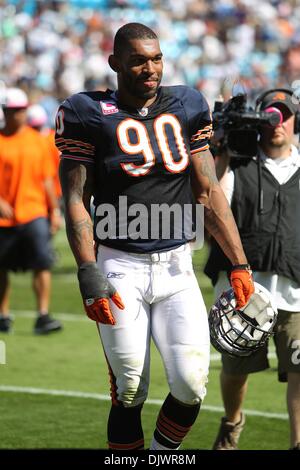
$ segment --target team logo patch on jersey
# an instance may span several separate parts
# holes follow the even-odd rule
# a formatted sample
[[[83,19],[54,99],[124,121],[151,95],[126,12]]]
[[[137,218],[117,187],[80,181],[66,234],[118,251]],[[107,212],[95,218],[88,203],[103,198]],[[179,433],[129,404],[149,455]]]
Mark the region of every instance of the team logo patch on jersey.
[[[144,108],[139,108],[138,111],[139,115],[143,117],[146,117],[148,114],[148,108],[146,107],[142,107]]]
[[[117,272],[110,272],[107,274],[107,278],[112,278],[121,279],[125,277],[125,273]]]
[[[119,112],[119,110],[115,103],[114,102],[104,101],[100,101],[100,104],[103,114],[107,115],[109,114],[113,114]]]

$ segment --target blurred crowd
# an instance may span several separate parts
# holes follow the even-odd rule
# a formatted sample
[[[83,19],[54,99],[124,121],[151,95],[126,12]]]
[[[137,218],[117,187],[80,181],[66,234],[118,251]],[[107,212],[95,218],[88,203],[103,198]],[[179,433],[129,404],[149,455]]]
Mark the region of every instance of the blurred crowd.
[[[186,84],[203,90],[211,105],[220,92],[230,95],[235,84],[241,85],[250,94],[272,86],[291,86],[300,76],[300,0],[187,0],[183,1],[165,0],[98,0],[40,1],[0,0],[0,42],[2,54],[0,58],[0,80],[8,86],[20,86],[29,94],[31,103],[40,102],[52,120],[58,102],[73,93],[83,90],[101,89],[115,86],[115,77],[107,64],[107,57],[111,53],[114,33],[124,23],[133,21],[146,23],[158,33],[165,59],[164,84]]]

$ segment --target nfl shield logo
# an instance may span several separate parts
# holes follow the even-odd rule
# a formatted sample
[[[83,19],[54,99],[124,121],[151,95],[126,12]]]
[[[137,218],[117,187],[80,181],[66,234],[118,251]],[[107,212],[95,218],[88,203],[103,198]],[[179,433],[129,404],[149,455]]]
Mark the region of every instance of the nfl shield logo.
[[[100,101],[100,103],[102,110],[103,114],[107,115],[108,114],[113,114],[118,112],[119,110],[114,102],[102,101]]]
[[[143,117],[146,117],[148,114],[148,108],[146,107],[142,107],[144,108],[139,108],[138,111],[139,115]]]

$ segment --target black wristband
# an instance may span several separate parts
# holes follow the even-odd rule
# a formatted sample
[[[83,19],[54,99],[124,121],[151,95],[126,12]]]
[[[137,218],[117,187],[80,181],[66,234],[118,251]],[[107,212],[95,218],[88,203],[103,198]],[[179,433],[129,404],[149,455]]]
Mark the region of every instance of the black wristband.
[[[82,296],[84,299],[89,298],[97,298],[101,296],[101,285],[103,281],[103,276],[100,272],[97,266],[97,262],[85,262],[80,265],[77,276],[78,274],[79,285]]]
[[[238,264],[240,265],[236,265],[232,266],[231,271],[231,272],[235,270],[246,270],[250,271],[251,269],[251,268],[250,264]]]
[[[107,298],[113,295],[117,291],[110,283],[104,274],[100,272],[96,262],[86,262],[81,264],[78,270],[78,275],[79,285],[81,293],[83,299],[96,298]]]

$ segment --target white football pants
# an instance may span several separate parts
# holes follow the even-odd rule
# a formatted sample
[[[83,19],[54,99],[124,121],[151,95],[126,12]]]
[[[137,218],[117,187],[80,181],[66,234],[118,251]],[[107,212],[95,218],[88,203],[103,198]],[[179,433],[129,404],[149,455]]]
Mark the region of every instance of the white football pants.
[[[187,244],[167,252],[147,254],[133,254],[100,245],[98,251],[98,266],[117,290],[125,306],[125,310],[119,310],[111,300],[110,305],[116,321],[116,326],[98,324],[101,339],[107,360],[113,374],[112,398],[121,401],[126,407],[139,405],[146,400],[149,385],[150,343],[151,336],[162,357],[171,394],[177,399],[186,404],[196,404],[205,397],[209,363],[210,342],[206,308],[193,270],[190,246]]]

